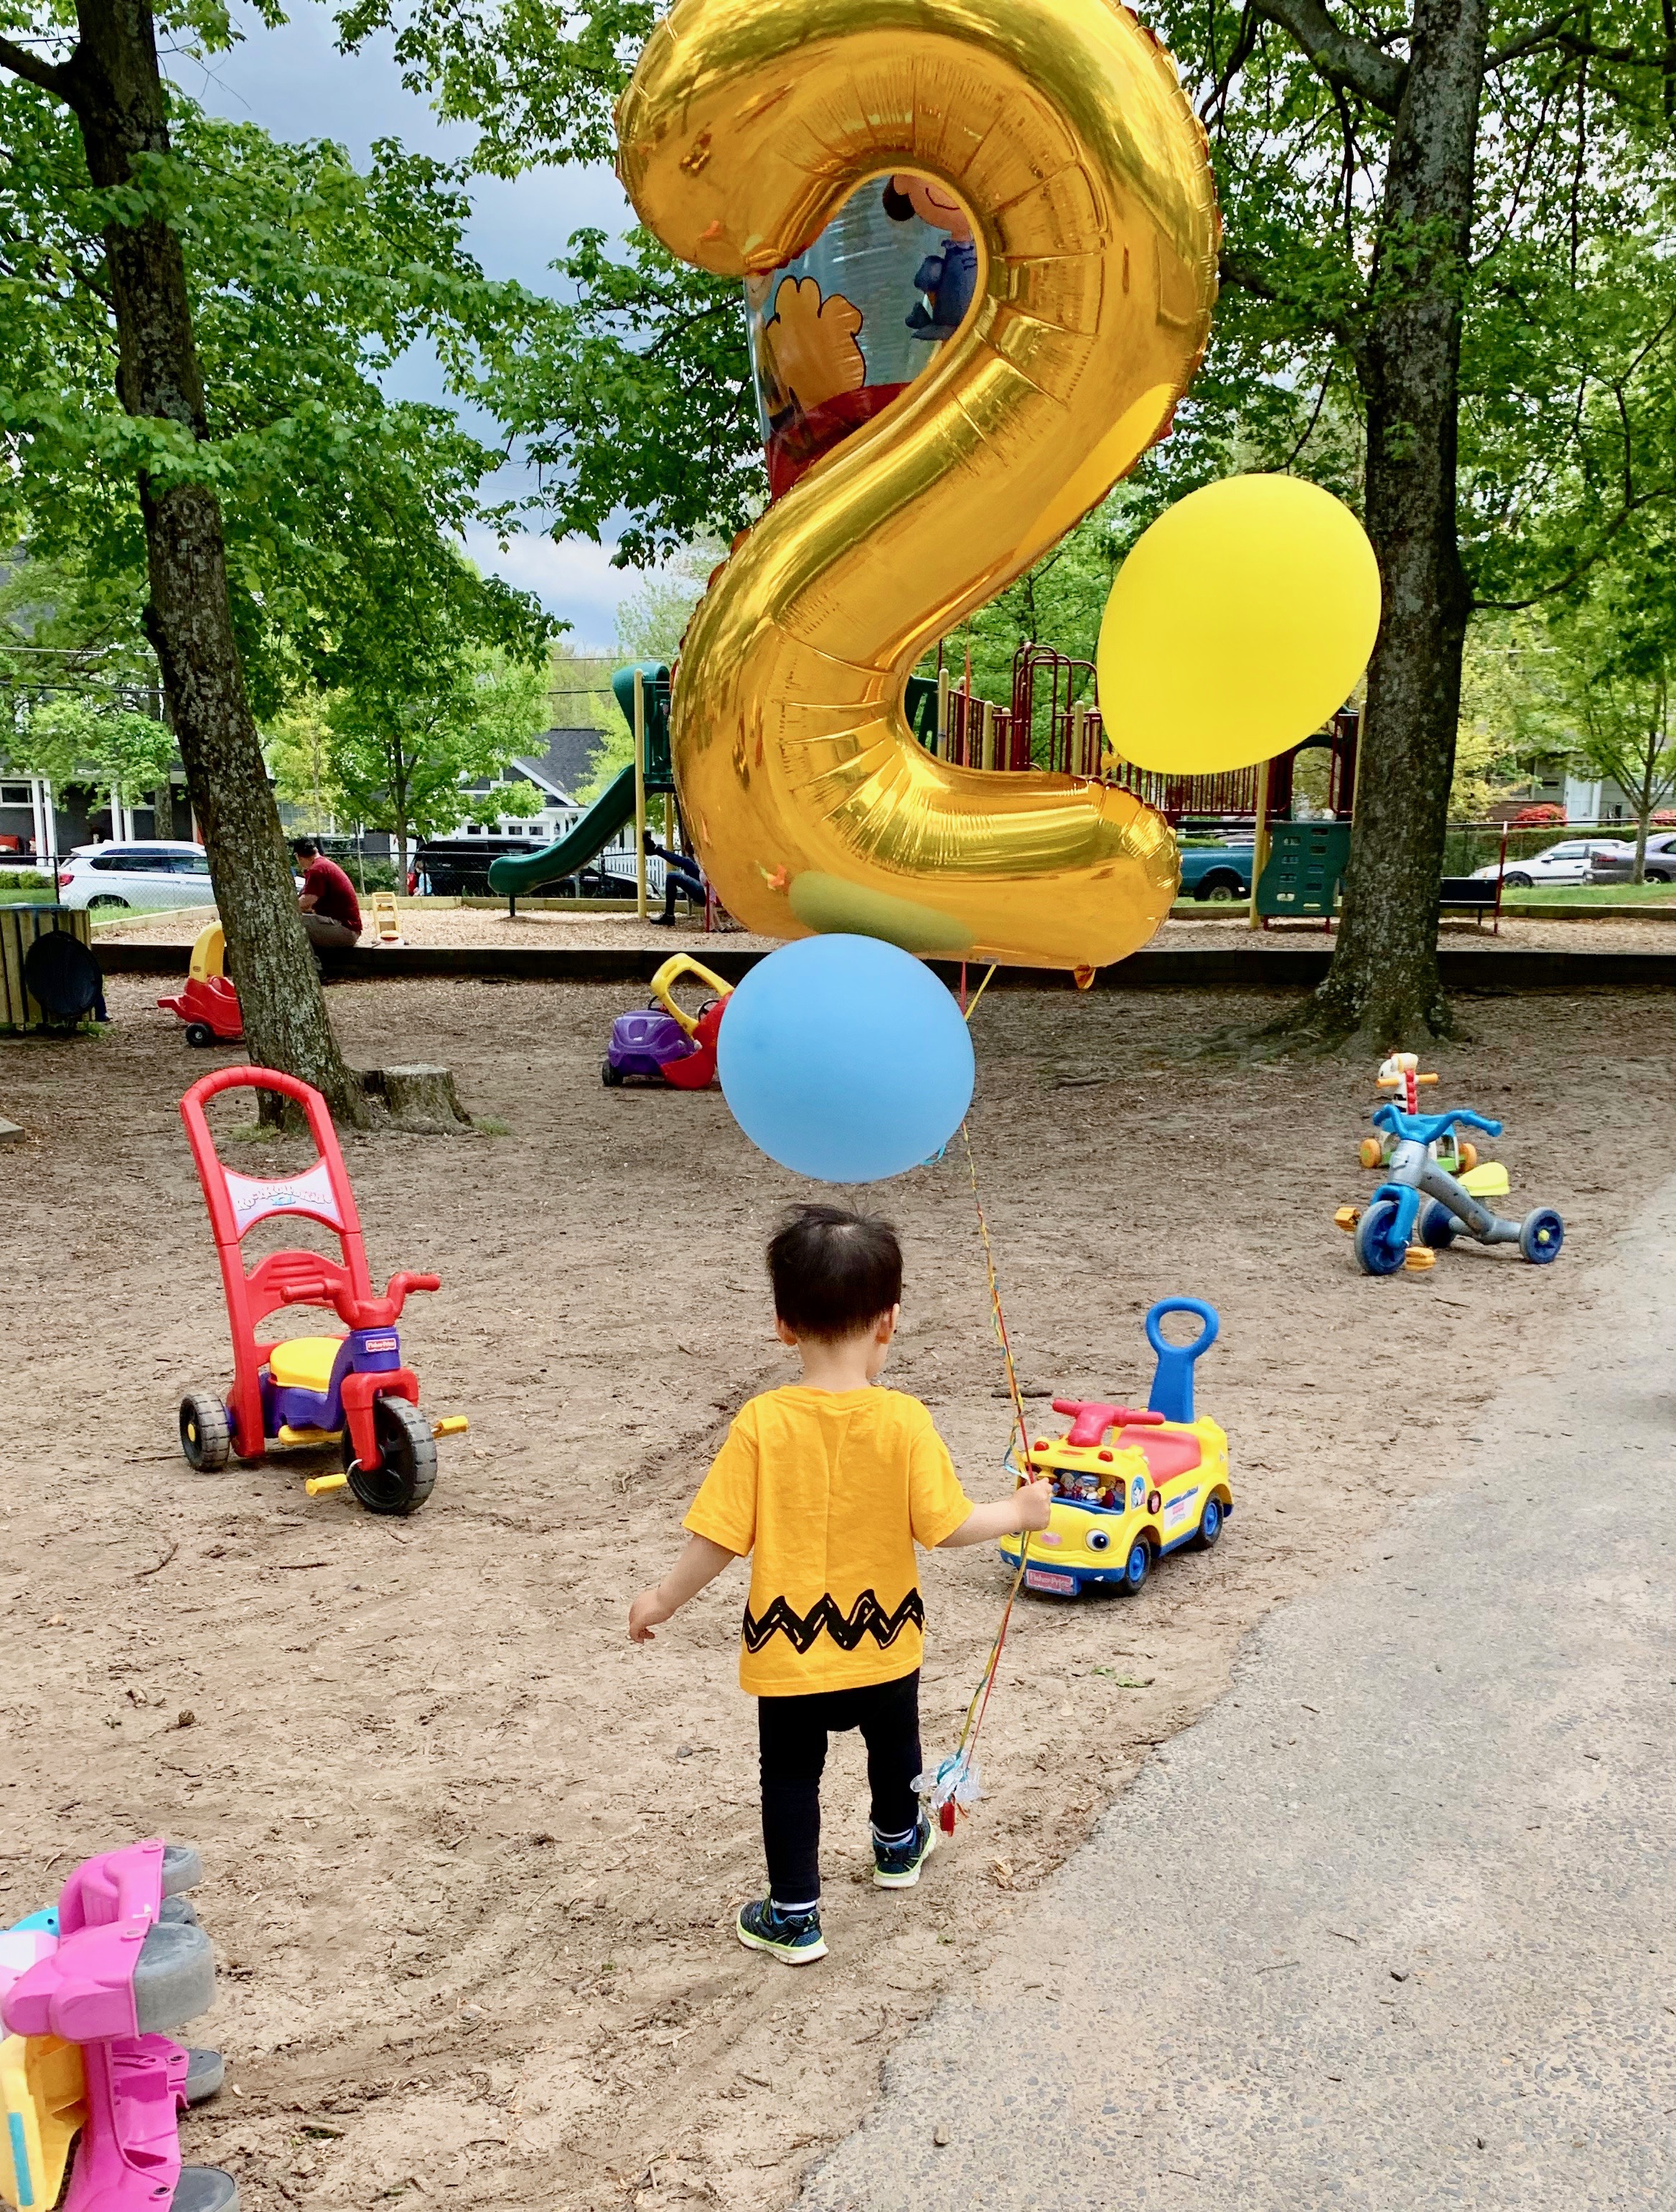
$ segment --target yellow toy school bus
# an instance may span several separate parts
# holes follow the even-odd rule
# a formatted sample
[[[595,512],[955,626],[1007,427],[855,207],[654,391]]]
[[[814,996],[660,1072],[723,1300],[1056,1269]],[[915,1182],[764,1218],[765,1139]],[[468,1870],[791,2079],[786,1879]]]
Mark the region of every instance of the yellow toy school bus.
[[[1215,1340],[1220,1325],[1214,1310],[1202,1301],[1179,1297],[1161,1300],[1146,1315],[1146,1332],[1158,1360],[1146,1410],[1091,1401],[1054,1401],[1054,1409],[1072,1419],[1064,1436],[1031,1438],[1029,1474],[1052,1477],[1057,1494],[1048,1531],[1030,1537],[1024,1587],[1046,1595],[1076,1596],[1088,1585],[1112,1585],[1132,1593],[1141,1589],[1156,1559],[1187,1545],[1207,1548],[1216,1543],[1233,1508],[1225,1432],[1216,1422],[1193,1415],[1193,1364]],[[1194,1313],[1206,1324],[1193,1343],[1178,1346],[1163,1338],[1159,1322],[1174,1310]],[[1014,1535],[1001,1542],[1001,1555],[1016,1567],[1022,1540]]]

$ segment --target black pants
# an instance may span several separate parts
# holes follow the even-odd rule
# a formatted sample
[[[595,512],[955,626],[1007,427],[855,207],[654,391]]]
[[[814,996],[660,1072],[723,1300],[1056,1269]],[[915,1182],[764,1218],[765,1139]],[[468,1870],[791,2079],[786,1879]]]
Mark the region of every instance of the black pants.
[[[665,881],[663,920],[666,922],[672,921],[676,898],[680,895],[686,896],[690,904],[703,905],[705,896],[703,878],[696,863],[683,863],[682,860],[671,858],[665,860]]]
[[[921,1768],[917,1671],[893,1681],[854,1689],[791,1696],[762,1696],[758,1701],[763,1836],[772,1898],[786,1905],[811,1902],[819,1898],[820,1786],[830,1733],[859,1729],[866,1745],[872,1826],[882,1833],[893,1836],[914,1829],[920,1810],[913,1784]]]

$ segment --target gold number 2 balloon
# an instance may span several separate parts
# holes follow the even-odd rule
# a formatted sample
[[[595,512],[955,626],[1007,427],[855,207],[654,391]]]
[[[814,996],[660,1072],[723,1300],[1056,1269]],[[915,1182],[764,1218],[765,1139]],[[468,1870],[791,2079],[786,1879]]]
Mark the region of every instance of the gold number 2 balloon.
[[[815,467],[756,524],[711,585],[684,642],[671,712],[675,771],[686,817],[720,899],[748,927],[776,936],[852,929],[920,951],[1089,970],[1145,943],[1167,913],[1179,873],[1174,840],[1163,819],[1126,793],[1081,778],[966,770],[938,762],[914,743],[902,709],[905,679],[924,652],[1037,560],[1124,475],[1164,429],[1203,353],[1214,295],[1218,221],[1204,136],[1162,46],[1110,0],[678,0],[651,36],[617,111],[621,174],[639,215],[678,257],[721,276],[762,274],[803,251],[858,184],[909,170],[944,183],[969,210],[981,264],[974,313],[905,396]]]

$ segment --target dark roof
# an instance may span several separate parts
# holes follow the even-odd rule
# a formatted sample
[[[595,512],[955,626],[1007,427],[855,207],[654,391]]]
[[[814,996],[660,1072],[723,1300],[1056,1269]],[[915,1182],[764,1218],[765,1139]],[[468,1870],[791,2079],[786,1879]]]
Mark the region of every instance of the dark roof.
[[[519,757],[519,763],[535,770],[568,796],[587,778],[593,757],[604,741],[600,732],[593,728],[554,728],[546,732],[545,750]]]

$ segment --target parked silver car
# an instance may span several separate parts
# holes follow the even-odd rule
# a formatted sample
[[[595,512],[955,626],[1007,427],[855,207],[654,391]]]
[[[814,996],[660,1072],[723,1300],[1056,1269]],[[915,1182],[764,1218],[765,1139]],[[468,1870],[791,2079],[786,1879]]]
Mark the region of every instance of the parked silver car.
[[[62,860],[58,874],[59,902],[66,907],[94,909],[131,908],[156,910],[213,903],[214,893],[203,848],[186,842],[133,841],[78,848]]]
[[[1624,841],[1608,848],[1599,848],[1591,858],[1588,882],[1628,884],[1633,878],[1634,842]],[[1662,830],[1649,834],[1646,846],[1644,874],[1646,881],[1667,884],[1676,882],[1676,830]]]

